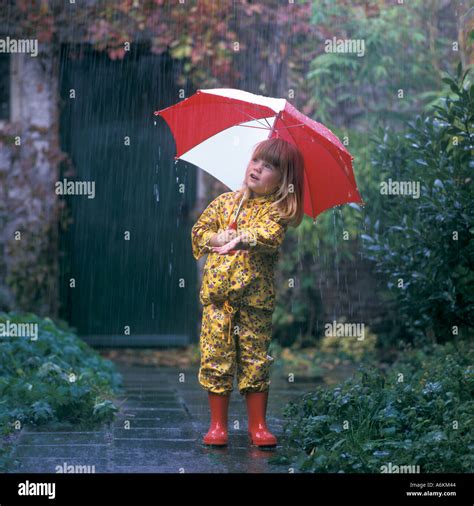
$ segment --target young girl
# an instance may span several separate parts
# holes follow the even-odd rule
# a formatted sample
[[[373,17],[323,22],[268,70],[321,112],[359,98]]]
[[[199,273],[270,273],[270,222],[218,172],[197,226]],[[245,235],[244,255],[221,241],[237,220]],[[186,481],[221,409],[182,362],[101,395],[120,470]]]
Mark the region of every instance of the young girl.
[[[242,188],[235,192],[226,192],[210,203],[192,228],[192,251],[196,260],[209,253],[203,273],[200,301],[203,307],[200,347],[201,361],[198,378],[202,387],[208,391],[211,419],[210,429],[203,440],[204,444],[226,445],[228,440],[227,425],[228,407],[236,370],[239,390],[246,399],[248,418],[248,431],[251,443],[257,446],[276,446],[277,440],[267,427],[265,420],[270,382],[269,371],[273,358],[267,355],[272,335],[272,316],[274,309],[274,269],[288,224],[297,228],[303,217],[303,192],[304,160],[299,150],[293,145],[281,139],[269,139],[257,145],[248,164]]]

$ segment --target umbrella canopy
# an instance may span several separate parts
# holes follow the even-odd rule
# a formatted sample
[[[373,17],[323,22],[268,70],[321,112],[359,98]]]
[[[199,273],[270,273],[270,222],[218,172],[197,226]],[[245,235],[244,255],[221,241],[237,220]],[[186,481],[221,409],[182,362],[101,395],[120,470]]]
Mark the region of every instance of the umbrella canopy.
[[[329,129],[300,112],[285,99],[267,97],[232,88],[200,89],[190,97],[172,106],[155,112],[166,121],[174,137],[176,145],[175,159],[181,159],[198,166],[219,180],[234,191],[242,187],[246,169],[255,146],[258,142],[277,137],[296,145],[303,155],[305,164],[304,195],[304,213],[314,218],[325,210],[344,203],[353,202],[363,203],[358,191],[352,168],[353,158],[342,143]]]

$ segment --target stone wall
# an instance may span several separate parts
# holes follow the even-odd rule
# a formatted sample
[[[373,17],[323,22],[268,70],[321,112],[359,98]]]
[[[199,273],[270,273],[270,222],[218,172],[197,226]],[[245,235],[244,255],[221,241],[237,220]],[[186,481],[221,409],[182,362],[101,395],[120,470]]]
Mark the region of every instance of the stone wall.
[[[58,51],[46,44],[40,44],[40,51],[36,57],[26,54],[10,54],[11,87],[10,121],[1,123],[0,132],[0,310],[14,309],[34,312],[41,315],[56,316],[58,308],[58,262],[57,247],[59,202],[54,191],[54,184],[58,179],[58,166],[65,157],[59,149],[58,99]]]

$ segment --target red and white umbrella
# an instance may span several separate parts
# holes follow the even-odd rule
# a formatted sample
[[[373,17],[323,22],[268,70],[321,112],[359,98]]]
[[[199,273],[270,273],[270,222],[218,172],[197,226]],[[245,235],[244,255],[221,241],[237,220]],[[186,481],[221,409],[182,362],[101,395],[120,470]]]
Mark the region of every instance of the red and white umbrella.
[[[304,195],[304,213],[314,218],[325,210],[349,202],[363,203],[358,191],[352,168],[352,156],[341,142],[329,129],[300,112],[285,99],[267,97],[232,88],[201,89],[191,96],[174,105],[154,112],[166,121],[174,137],[176,145],[175,159],[185,160],[203,169],[234,191],[241,188],[249,161],[256,144],[261,141],[276,137],[283,139],[297,146],[304,158],[305,164]]]

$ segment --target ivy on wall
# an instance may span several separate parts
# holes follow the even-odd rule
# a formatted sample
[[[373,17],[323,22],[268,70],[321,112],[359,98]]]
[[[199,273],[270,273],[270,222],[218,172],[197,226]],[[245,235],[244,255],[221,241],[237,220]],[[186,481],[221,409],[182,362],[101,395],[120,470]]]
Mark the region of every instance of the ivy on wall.
[[[3,160],[9,165],[5,170],[0,170],[1,187],[3,192],[0,209],[1,241],[3,249],[0,253],[0,310],[6,311],[16,309],[35,312],[41,315],[56,315],[58,308],[58,262],[57,253],[58,227],[64,227],[68,214],[64,207],[64,201],[57,199],[54,190],[54,182],[59,164],[69,161],[67,155],[62,152],[56,140],[56,128],[52,128],[48,131],[30,124],[21,129],[18,123],[8,123],[4,127],[0,136],[0,148],[4,154]],[[38,149],[35,143],[39,136],[47,144],[47,149]],[[45,174],[41,174],[40,167],[53,168]],[[16,144],[21,138],[21,146]]]

